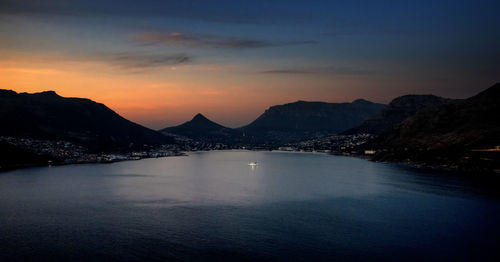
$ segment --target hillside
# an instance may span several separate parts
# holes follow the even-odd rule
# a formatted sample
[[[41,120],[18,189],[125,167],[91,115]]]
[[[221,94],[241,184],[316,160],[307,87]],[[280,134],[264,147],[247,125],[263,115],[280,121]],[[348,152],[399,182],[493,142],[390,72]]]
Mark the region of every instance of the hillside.
[[[496,84],[486,90],[468,99],[435,107],[424,108],[411,117],[379,137],[368,146],[378,150],[374,160],[391,161],[408,161],[435,165],[458,166],[473,168],[500,168],[500,150],[494,149],[500,146],[500,84]]]
[[[45,165],[50,158],[45,156],[41,156],[31,152],[29,152],[6,142],[0,141],[0,170],[21,167],[41,165]]]
[[[248,125],[240,128],[251,141],[262,142],[276,141],[283,142],[307,139],[318,137],[325,135],[339,133],[360,124],[371,115],[383,108],[383,105],[360,99],[349,103],[335,103],[299,101],[292,103],[281,105],[273,106],[268,109],[254,121]]]
[[[156,145],[173,142],[173,140],[159,133],[132,122],[122,117],[104,105],[87,99],[77,98],[64,98],[51,91],[31,94],[25,93],[19,93],[9,90],[0,90],[0,136],[26,137],[30,138],[66,140],[80,144],[97,151],[104,150],[118,150],[132,148],[141,148],[145,145]]]
[[[381,110],[366,120],[361,124],[342,133],[348,135],[353,134],[366,133],[378,135],[392,128],[395,124],[399,124],[407,118],[415,114],[419,110],[425,107],[432,106],[436,106],[454,102],[456,100],[448,99],[432,95],[404,95],[406,96],[401,96],[394,99],[386,106]]]

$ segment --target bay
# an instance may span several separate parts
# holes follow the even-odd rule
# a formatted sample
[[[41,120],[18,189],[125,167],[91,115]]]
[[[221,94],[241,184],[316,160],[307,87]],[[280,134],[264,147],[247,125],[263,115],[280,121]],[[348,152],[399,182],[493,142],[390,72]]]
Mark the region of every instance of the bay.
[[[23,169],[0,173],[0,261],[41,261],[52,260],[91,261],[200,260],[263,261],[345,261],[378,260],[391,261],[410,260],[498,261],[500,237],[500,199],[498,178],[467,175],[438,171],[423,171],[402,165],[372,162],[362,159],[311,153],[236,151],[191,152],[188,156],[150,159],[104,164],[87,164]],[[257,167],[248,166],[251,161],[259,162]]]

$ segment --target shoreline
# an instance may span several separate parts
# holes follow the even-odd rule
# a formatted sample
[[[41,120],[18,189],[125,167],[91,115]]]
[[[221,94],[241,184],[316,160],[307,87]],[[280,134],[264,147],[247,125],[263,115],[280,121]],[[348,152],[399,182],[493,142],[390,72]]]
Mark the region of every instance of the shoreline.
[[[127,158],[119,159],[120,158],[109,160],[83,161],[77,161],[65,162],[67,161],[48,163],[32,163],[10,166],[5,167],[0,165],[0,173],[15,170],[27,168],[45,167],[60,166],[74,165],[91,164],[110,164],[119,162],[132,161],[136,161],[144,159],[148,159],[164,157],[168,157],[187,156],[184,150],[179,152],[175,152],[173,155],[153,156],[147,156]]]
[[[155,156],[137,156],[126,158],[119,158],[106,160],[84,161],[72,161],[68,162],[66,161],[49,163],[33,163],[18,165],[4,167],[0,165],[0,173],[6,172],[19,169],[42,167],[88,164],[109,164],[127,161],[135,161],[144,159],[148,159],[166,157],[189,156],[189,153],[207,152],[216,151],[245,151],[268,152],[291,153],[323,154],[327,155],[358,158],[378,163],[384,163],[402,165],[407,167],[425,171],[435,171],[460,173],[469,174],[473,173],[480,174],[500,175],[500,170],[495,170],[480,168],[466,168],[462,166],[436,165],[425,163],[420,163],[409,161],[383,161],[373,160],[373,157],[365,155],[360,155],[354,154],[346,155],[339,152],[333,152],[321,150],[317,151],[280,150],[246,149],[222,149],[218,150],[206,150],[184,151],[175,152],[171,155]]]

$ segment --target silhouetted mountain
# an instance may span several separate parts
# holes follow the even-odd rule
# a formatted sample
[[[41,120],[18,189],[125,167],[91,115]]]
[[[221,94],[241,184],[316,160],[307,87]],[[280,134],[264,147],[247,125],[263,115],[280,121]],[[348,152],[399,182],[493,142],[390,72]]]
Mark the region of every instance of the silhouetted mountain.
[[[200,141],[211,142],[232,143],[237,138],[241,137],[242,133],[234,129],[228,128],[214,122],[206,118],[206,117],[199,113],[193,117],[193,119],[180,125],[172,127],[165,128],[159,131],[166,135],[170,134],[177,135]]]
[[[247,137],[253,141],[259,142],[266,141],[283,142],[313,138],[329,134],[339,133],[354,126],[358,125],[368,117],[381,109],[383,105],[359,99],[349,103],[340,103],[310,102],[300,101],[282,105],[273,106],[268,109],[254,121],[248,125],[240,128],[240,130],[244,131]]]
[[[386,106],[381,110],[363,122],[362,124],[343,132],[343,134],[353,134],[366,133],[378,135],[390,129],[396,124],[400,123],[407,118],[415,114],[419,110],[428,106],[435,106],[453,102],[456,100],[448,99],[432,95],[404,95],[406,96],[401,96],[394,99]]]
[[[129,121],[119,115],[104,105],[87,99],[77,98],[64,98],[51,91],[31,94],[25,93],[19,93],[9,90],[0,90],[0,135],[5,136],[24,137],[46,139],[57,139],[71,141],[88,147],[93,150],[114,150],[130,148],[140,148],[146,145],[155,145],[172,142],[173,140],[159,133]]]
[[[500,151],[483,149],[492,149],[500,145],[500,83],[495,85],[473,97],[450,104],[425,108],[384,134],[368,145],[378,150],[374,160],[405,161],[420,162],[435,165],[447,165],[471,167],[500,168]]]

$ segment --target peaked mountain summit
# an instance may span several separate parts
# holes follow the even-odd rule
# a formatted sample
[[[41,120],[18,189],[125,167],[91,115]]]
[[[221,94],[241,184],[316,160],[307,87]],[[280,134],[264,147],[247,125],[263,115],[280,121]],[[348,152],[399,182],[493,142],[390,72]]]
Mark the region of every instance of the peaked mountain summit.
[[[186,137],[191,139],[204,141],[211,142],[221,142],[228,143],[232,142],[236,138],[242,136],[241,132],[221,125],[210,120],[200,113],[197,113],[191,120],[184,123],[180,125],[166,128],[160,130],[161,133],[168,135],[174,135]]]

